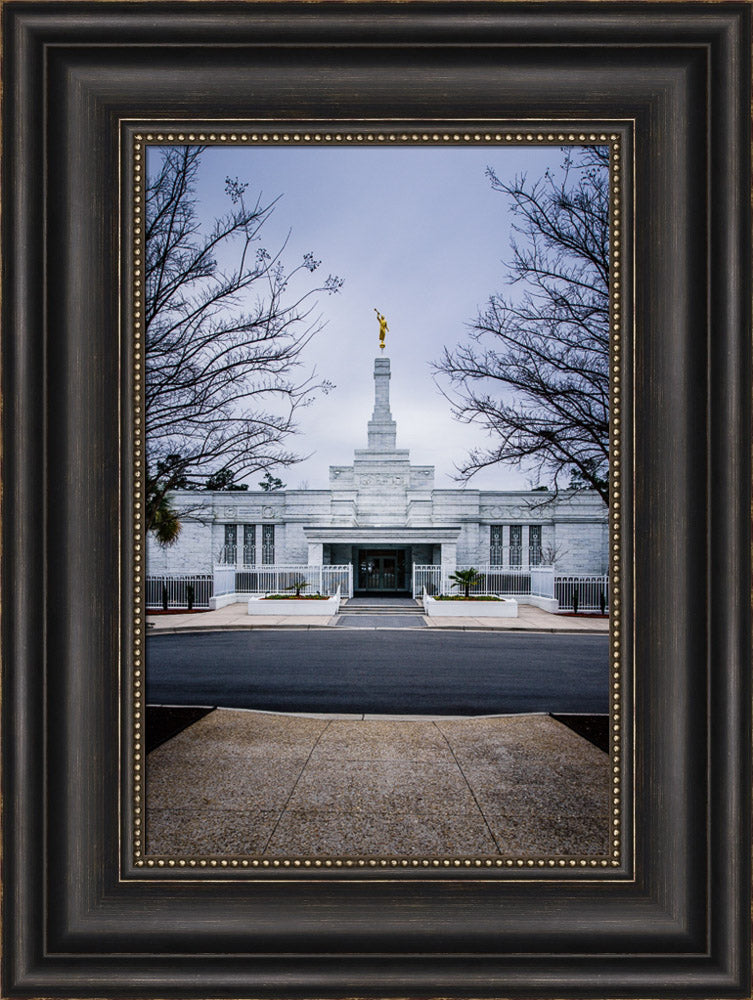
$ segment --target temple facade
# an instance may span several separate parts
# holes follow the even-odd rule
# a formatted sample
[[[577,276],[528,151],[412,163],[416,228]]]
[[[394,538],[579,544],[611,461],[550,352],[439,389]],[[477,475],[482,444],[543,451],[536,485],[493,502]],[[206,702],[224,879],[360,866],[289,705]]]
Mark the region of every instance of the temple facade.
[[[351,565],[354,593],[386,594],[409,593],[414,565],[441,565],[447,572],[460,565],[511,567],[553,565],[560,574],[605,574],[608,569],[607,508],[596,492],[561,492],[549,499],[543,492],[435,488],[434,466],[413,464],[408,450],[397,447],[397,428],[390,406],[390,359],[382,356],[374,360],[374,409],[368,425],[366,447],[355,450],[352,464],[329,467],[329,489],[233,492],[178,491],[171,495],[174,506],[181,512],[182,532],[174,545],[163,549],[149,537],[147,556],[149,574],[180,573],[189,574],[212,573],[215,566],[302,565]]]

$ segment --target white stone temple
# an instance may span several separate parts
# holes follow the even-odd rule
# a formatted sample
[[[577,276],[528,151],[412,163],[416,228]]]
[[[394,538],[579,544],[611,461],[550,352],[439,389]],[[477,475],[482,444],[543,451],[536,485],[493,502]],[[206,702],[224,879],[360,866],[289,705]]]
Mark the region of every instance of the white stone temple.
[[[164,549],[149,538],[147,555],[148,575],[172,573],[195,574],[211,573],[216,565],[352,565],[353,594],[409,594],[414,564],[442,566],[446,572],[459,565],[519,568],[551,564],[559,574],[605,574],[608,570],[607,508],[596,492],[561,492],[548,500],[545,492],[434,488],[434,466],[412,464],[409,450],[397,448],[397,426],[390,408],[390,359],[380,356],[374,360],[374,410],[367,427],[367,446],[355,450],[353,464],[329,467],[329,489],[233,492],[177,491],[170,498],[181,514],[182,530],[177,543]]]

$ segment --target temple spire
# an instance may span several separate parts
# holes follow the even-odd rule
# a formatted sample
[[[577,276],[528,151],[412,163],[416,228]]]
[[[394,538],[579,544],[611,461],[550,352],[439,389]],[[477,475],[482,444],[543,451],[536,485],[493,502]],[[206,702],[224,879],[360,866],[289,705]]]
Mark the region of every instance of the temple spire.
[[[375,358],[374,365],[375,399],[372,417],[368,424],[368,449],[383,451],[393,451],[396,447],[396,424],[392,417],[390,409],[389,388],[390,376],[390,359],[385,357]]]

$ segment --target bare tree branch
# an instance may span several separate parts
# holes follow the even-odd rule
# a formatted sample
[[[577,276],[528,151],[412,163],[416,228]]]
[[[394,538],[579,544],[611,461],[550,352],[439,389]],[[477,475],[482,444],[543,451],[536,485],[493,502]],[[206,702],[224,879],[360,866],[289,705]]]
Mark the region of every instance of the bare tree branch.
[[[284,245],[272,253],[261,244],[261,232],[276,203],[246,202],[246,185],[233,178],[225,179],[230,209],[206,231],[198,219],[195,189],[203,146],[184,146],[161,149],[158,167],[149,178],[146,194],[145,251],[145,423],[147,450],[149,511],[160,512],[163,520],[169,491],[178,488],[200,488],[222,469],[233,479],[276,466],[289,466],[302,458],[284,444],[296,430],[296,412],[332,386],[304,365],[303,350],[323,325],[312,298],[316,292],[337,292],[343,282],[331,275],[317,286],[296,291],[305,272],[314,273],[321,263],[310,252],[290,271],[283,264]]]
[[[594,146],[566,152],[561,175],[557,178],[550,172],[531,184],[523,174],[510,182],[501,181],[490,167],[487,171],[493,189],[508,196],[513,219],[512,257],[506,279],[511,290],[519,284],[521,292],[495,293],[470,327],[470,341],[445,351],[434,367],[441,388],[451,403],[457,420],[479,423],[496,441],[491,447],[472,450],[457,471],[465,481],[481,469],[499,463],[523,464],[539,478],[550,478],[556,492],[563,475],[571,488],[594,488],[608,503],[609,383],[609,148]]]

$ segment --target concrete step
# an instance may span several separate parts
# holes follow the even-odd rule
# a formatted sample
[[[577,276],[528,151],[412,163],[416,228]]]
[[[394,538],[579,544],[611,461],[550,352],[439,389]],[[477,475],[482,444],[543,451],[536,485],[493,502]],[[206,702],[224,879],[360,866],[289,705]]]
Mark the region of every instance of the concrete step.
[[[347,604],[340,606],[340,615],[422,615],[424,612],[423,608],[419,608],[408,610],[405,608],[349,608]]]
[[[415,616],[424,614],[423,608],[417,606],[414,608],[393,608],[376,605],[372,606],[366,606],[350,607],[346,604],[342,604],[340,608],[339,614],[358,615],[388,615],[392,616],[399,615]]]

